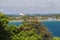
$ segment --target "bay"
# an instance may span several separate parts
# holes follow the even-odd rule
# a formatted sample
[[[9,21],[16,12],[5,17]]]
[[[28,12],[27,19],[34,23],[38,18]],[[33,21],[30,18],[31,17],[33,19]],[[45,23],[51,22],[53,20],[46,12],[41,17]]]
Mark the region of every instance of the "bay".
[[[60,38],[60,21],[44,21],[43,24],[51,31],[53,36],[59,36]]]
[[[52,33],[53,36],[59,36],[60,38],[60,21],[43,21],[42,24],[46,26]],[[9,22],[9,25],[16,25],[18,26],[23,23],[21,22]]]

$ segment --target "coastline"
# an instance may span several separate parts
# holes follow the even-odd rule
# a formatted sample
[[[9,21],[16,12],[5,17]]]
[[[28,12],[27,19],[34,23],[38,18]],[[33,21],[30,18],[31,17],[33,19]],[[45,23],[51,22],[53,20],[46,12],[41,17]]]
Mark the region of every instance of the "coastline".
[[[40,21],[60,21],[60,20],[37,20]],[[14,20],[12,21],[8,21],[11,22],[22,22],[22,20],[16,20],[18,21]]]
[[[37,20],[40,21],[60,21],[60,20]]]
[[[57,28],[59,28],[60,22],[60,20],[50,20],[52,21],[48,20],[49,21],[45,20],[40,20],[41,22],[45,22],[44,21],[48,23],[46,25],[46,23],[42,25],[48,26],[46,27],[50,30],[51,30],[52,33],[53,31],[53,36],[57,36],[60,37],[59,33],[57,32],[59,32]],[[9,22],[13,24],[11,25],[16,24],[14,25],[19,25],[21,23],[18,23],[22,21],[11,21]],[[57,33],[58,34],[54,34],[54,32]],[[58,23],[57,24],[57,22],[58,22]],[[54,24],[53,25],[53,23],[54,23]],[[51,25],[50,26],[50,24],[51,24]],[[54,25],[55,25],[55,26],[54,27]],[[53,30],[54,28],[54,31]],[[54,38],[55,40],[55,37]]]
[[[8,21],[11,22],[22,22],[22,20],[18,21],[14,21],[16,20],[12,21]]]

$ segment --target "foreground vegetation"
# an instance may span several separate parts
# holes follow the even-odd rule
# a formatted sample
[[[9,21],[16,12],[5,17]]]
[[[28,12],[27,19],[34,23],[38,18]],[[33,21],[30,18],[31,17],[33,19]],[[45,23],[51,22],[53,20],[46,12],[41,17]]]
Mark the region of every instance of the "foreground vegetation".
[[[53,37],[54,40],[60,40],[60,37]]]
[[[22,20],[23,20],[23,24],[22,24],[19,26],[18,27],[14,25],[8,25],[9,21],[9,18],[5,15],[1,13],[0,14],[0,40],[53,40],[53,36],[52,35],[50,31],[49,30],[48,31],[46,27],[39,22],[38,22],[36,18],[32,17],[34,18],[32,19],[26,16],[24,16]],[[30,19],[31,21],[26,20],[26,19]],[[55,40],[55,37],[54,39]],[[58,40],[59,40],[59,39],[58,38]]]

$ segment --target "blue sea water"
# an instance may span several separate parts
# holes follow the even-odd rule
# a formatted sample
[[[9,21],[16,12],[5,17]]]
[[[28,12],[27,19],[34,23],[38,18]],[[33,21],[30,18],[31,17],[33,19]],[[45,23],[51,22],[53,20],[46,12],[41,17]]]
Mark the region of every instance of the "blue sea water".
[[[47,21],[43,22],[44,25],[48,27],[48,29],[52,32],[53,36],[59,36],[60,38],[60,21]]]
[[[18,26],[22,24],[22,22],[9,22],[9,25],[14,25]]]
[[[42,24],[43,24],[51,31],[53,36],[59,36],[60,38],[60,21],[43,21]],[[23,23],[21,22],[9,22],[10,25],[16,25],[18,26]]]

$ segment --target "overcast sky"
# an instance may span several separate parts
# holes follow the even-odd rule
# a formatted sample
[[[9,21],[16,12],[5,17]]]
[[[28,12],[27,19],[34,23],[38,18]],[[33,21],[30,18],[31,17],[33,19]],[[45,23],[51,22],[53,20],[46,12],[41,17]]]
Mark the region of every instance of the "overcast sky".
[[[15,14],[24,13],[31,14],[29,13],[34,14],[38,14],[36,13],[41,14],[45,14],[56,13],[60,13],[60,0],[0,0],[0,12],[3,12],[7,14]]]

